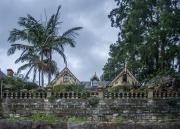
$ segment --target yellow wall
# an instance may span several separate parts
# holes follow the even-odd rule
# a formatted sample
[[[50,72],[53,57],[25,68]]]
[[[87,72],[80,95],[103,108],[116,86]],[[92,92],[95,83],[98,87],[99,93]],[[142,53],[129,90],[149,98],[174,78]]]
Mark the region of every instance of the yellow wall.
[[[65,85],[74,84],[78,84],[78,80],[72,76],[70,74],[66,73],[69,77],[68,81],[66,82],[63,81],[64,74],[57,77],[56,82],[55,80],[54,85],[59,85],[60,84]]]
[[[126,85],[132,85],[136,83],[136,82],[131,76],[127,75],[127,82],[125,83],[122,82],[123,76],[121,76],[116,80],[112,83],[112,86],[119,86],[123,85],[121,86]]]

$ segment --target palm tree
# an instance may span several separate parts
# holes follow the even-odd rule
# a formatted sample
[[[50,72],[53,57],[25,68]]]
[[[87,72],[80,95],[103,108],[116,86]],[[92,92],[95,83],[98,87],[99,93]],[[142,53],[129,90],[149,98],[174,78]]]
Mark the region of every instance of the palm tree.
[[[53,14],[47,23],[45,29],[46,27],[46,37],[47,37],[43,45],[43,50],[50,63],[52,59],[52,55],[54,51],[55,52],[62,56],[66,65],[67,65],[66,56],[65,58],[64,51],[64,46],[66,45],[70,45],[71,47],[75,47],[76,42],[74,40],[78,34],[78,33],[75,32],[83,28],[81,27],[75,27],[68,30],[61,35],[58,34],[58,26],[62,23],[60,22],[59,21],[59,13],[61,6],[59,6],[57,11],[56,14]],[[48,83],[50,83],[52,74],[50,69],[52,68],[50,66],[49,68],[48,79]]]
[[[8,37],[9,42],[13,43],[8,51],[8,55],[10,55],[14,54],[16,50],[20,50],[22,51],[21,56],[17,59],[16,63],[25,61],[29,63],[27,63],[20,67],[18,71],[24,70],[29,67],[29,71],[27,72],[27,76],[33,68],[35,74],[38,69],[39,73],[39,86],[40,84],[40,75],[41,77],[41,85],[44,86],[44,73],[48,73],[48,82],[49,84],[51,80],[51,76],[55,74],[57,71],[56,61],[53,61],[52,56],[53,52],[55,52],[59,54],[64,60],[65,64],[67,63],[66,58],[64,52],[64,46],[66,45],[70,45],[71,47],[75,47],[75,39],[77,35],[76,31],[82,29],[82,27],[76,27],[68,30],[64,33],[61,35],[58,34],[58,26],[62,23],[60,22],[59,21],[59,13],[61,6],[59,6],[57,12],[51,16],[51,18],[47,21],[49,22],[42,23],[34,18],[30,15],[27,15],[27,17],[20,17],[18,24],[24,29],[18,30],[20,29],[13,29],[10,33],[9,39]],[[27,41],[27,43],[16,44],[15,42],[20,40]]]

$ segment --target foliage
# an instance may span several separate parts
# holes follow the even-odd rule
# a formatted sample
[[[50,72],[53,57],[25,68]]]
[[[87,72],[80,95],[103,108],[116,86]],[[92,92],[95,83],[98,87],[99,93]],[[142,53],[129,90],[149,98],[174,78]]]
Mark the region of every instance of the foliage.
[[[179,74],[175,72],[168,71],[166,72],[160,73],[157,75],[153,77],[147,81],[146,80],[145,86],[150,87],[154,87],[159,86],[161,88],[178,88],[180,87],[180,83],[178,82],[180,82],[180,78]]]
[[[61,6],[59,6],[56,13],[51,15],[51,16],[48,20],[41,22],[43,20],[36,20],[35,18],[28,14],[27,17],[20,17],[18,23],[21,29],[13,29],[10,33],[10,35],[8,39],[10,43],[12,43],[10,48],[8,51],[8,55],[12,55],[17,51],[15,50],[19,50],[22,52],[15,62],[15,63],[19,63],[20,62],[24,64],[18,69],[18,73],[19,73],[24,70],[28,69],[28,70],[25,76],[25,80],[29,75],[32,71],[33,73],[33,80],[34,82],[36,78],[36,74],[39,73],[39,84],[40,86],[40,81],[42,86],[44,86],[44,74],[45,72],[48,76],[48,81],[50,84],[51,78],[51,76],[57,73],[57,67],[56,63],[53,59],[52,57],[53,53],[54,52],[58,53],[63,59],[66,64],[66,58],[64,52],[64,48],[66,45],[70,45],[71,47],[75,47],[75,39],[78,34],[77,33],[78,30],[82,29],[82,27],[75,27],[70,29],[66,31],[61,35],[60,36],[58,31],[60,26],[62,22],[60,22],[59,18],[59,14]],[[21,43],[17,44],[16,41],[25,41],[25,43]]]
[[[86,91],[87,90],[83,87],[85,86],[74,84],[68,85],[64,85],[60,84],[62,85],[54,85],[53,87],[53,91],[56,92],[61,91],[70,92],[74,92],[78,93],[81,92],[82,93]]]
[[[107,90],[110,92],[116,93],[119,92],[126,92],[130,91],[130,87],[126,85],[122,86],[119,86],[111,87]]]
[[[88,98],[88,102],[90,106],[95,107],[99,104],[99,100],[101,99],[97,98],[99,97],[93,96]]]
[[[67,121],[70,122],[78,122],[79,123],[88,121],[87,120],[87,118],[83,117],[71,117],[70,119],[69,117]]]
[[[14,78],[10,77],[4,78],[4,82],[3,80],[4,84],[3,86],[4,88],[3,87],[4,91],[6,89],[13,91],[19,91],[24,89],[28,90],[35,89],[39,86],[35,83],[29,82],[28,82],[19,78],[12,77]]]
[[[161,73],[171,70],[180,72],[180,36],[179,38],[180,30],[180,26],[179,22],[180,16],[178,13],[180,10],[180,0],[119,0],[115,0],[117,7],[112,10],[109,15],[111,22],[112,27],[119,29],[118,39],[116,43],[111,44],[109,53],[110,57],[105,65],[103,69],[104,71],[102,78],[105,80],[111,80],[123,69],[125,64],[127,64],[127,66],[137,78],[138,80],[142,81],[153,77]]]
[[[54,115],[40,114],[35,114],[31,116],[31,119],[34,121],[44,121],[53,122],[58,121],[63,119]]]
[[[52,95],[49,97],[48,96],[48,101],[51,102],[55,102],[56,98],[57,100],[56,96]]]

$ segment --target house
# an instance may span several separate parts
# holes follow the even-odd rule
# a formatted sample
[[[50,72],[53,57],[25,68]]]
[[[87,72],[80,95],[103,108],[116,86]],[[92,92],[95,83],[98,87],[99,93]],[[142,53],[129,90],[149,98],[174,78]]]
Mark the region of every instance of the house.
[[[112,81],[108,84],[109,87],[122,86],[127,86],[131,87],[139,85],[139,83],[135,77],[133,75],[127,68],[126,66]]]
[[[56,77],[52,82],[51,84],[54,85],[67,85],[76,84],[80,84],[80,82],[72,72],[66,67],[56,76]]]
[[[77,85],[81,85],[85,86],[86,89],[92,90],[96,91],[94,90],[98,90],[106,87],[109,82],[110,81],[101,81],[97,75],[96,74],[96,73],[91,77],[89,81],[79,81],[75,75],[68,69],[70,68],[65,67],[56,77],[52,82],[51,85],[55,86],[56,85],[69,85],[73,84]]]
[[[89,81],[79,81],[73,73],[66,67],[57,75],[57,77],[52,81],[51,85],[68,85],[73,84],[78,85],[82,85],[87,89],[92,91],[96,91],[101,90],[107,87],[122,86],[134,86],[139,84],[139,83],[129,70],[125,67],[121,73],[111,81],[104,81],[100,80],[96,73],[91,77]]]
[[[84,85],[86,89],[93,90],[94,91],[101,90],[107,87],[107,86],[109,82],[110,81],[101,81],[97,75],[96,76],[96,72],[90,79],[90,81],[83,81],[82,80],[81,85]]]

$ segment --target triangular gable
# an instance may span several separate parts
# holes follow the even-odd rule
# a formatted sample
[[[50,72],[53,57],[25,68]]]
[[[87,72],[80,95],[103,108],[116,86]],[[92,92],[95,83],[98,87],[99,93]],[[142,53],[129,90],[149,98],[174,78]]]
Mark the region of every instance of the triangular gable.
[[[77,78],[66,66],[59,74],[58,76],[64,75],[62,74],[67,70],[70,75],[78,81],[79,84],[80,82],[78,78],[77,80]],[[58,77],[57,76],[57,78],[58,78]]]
[[[137,80],[130,71],[126,68],[125,68],[111,81],[108,85],[108,86],[112,86],[114,82],[116,82],[123,74],[125,72],[133,79],[135,83],[139,84],[139,82]]]
[[[55,77],[55,78],[52,82],[51,84],[54,84],[64,73],[65,71],[69,72],[67,73],[71,75],[69,76],[72,76],[76,81],[77,79],[77,83],[81,83],[80,82],[74,74],[66,67]]]

